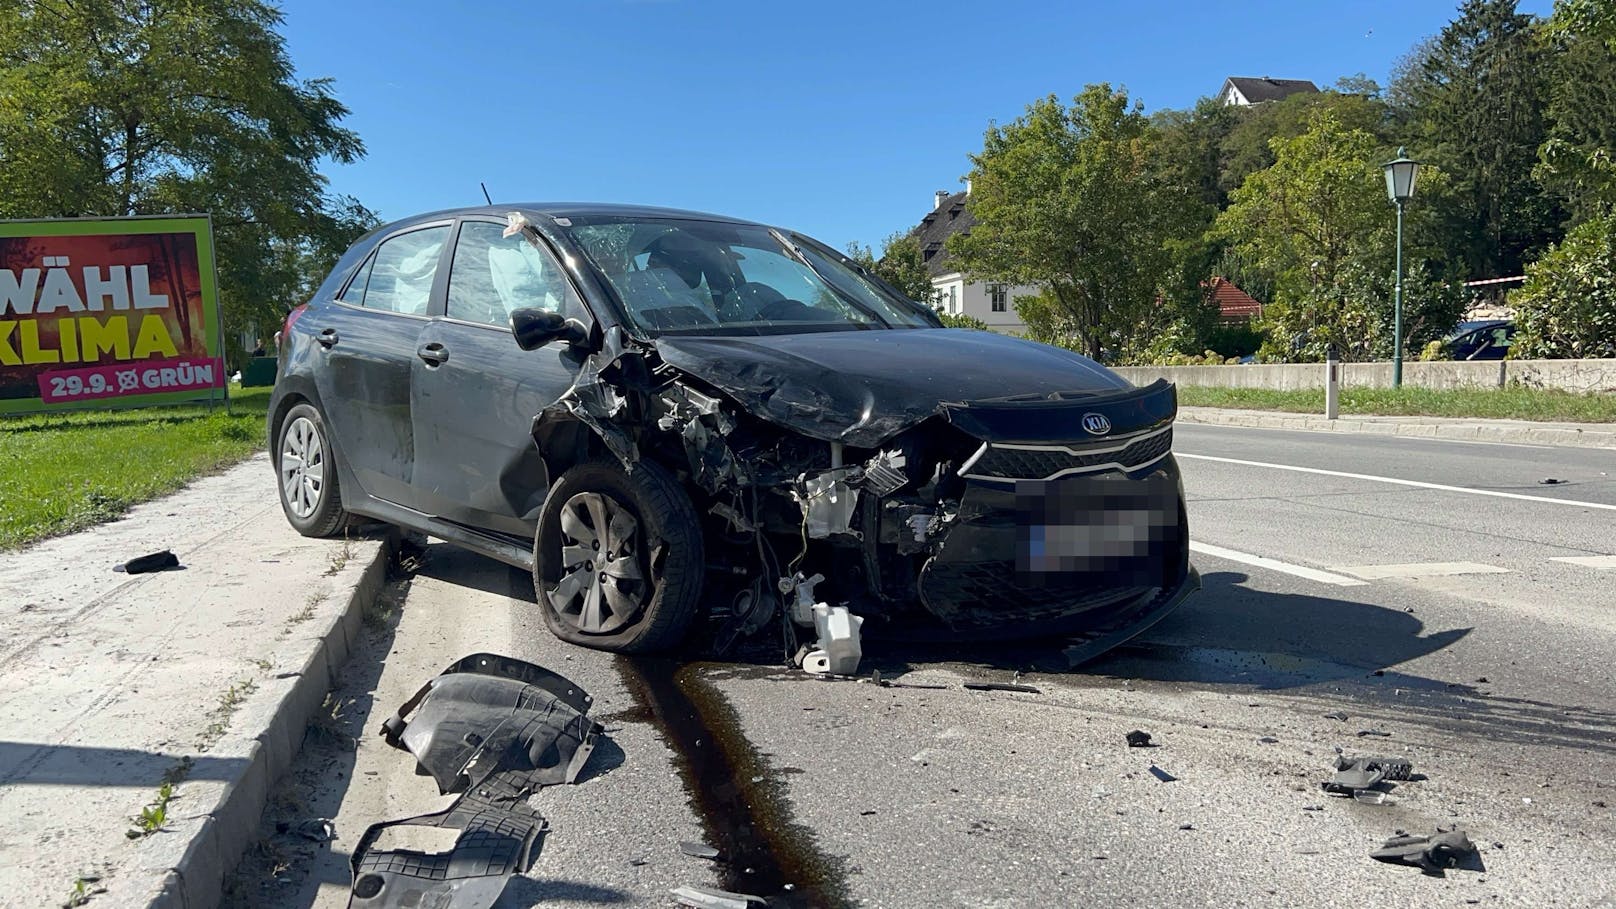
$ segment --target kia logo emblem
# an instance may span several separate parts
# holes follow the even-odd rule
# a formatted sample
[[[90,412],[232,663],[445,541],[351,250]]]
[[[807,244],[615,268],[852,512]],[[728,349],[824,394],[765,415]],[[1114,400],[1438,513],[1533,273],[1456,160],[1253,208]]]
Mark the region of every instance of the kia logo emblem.
[[[1094,413],[1085,413],[1080,421],[1084,430],[1091,434],[1098,435],[1104,435],[1110,432],[1112,427],[1110,420],[1104,414]]]

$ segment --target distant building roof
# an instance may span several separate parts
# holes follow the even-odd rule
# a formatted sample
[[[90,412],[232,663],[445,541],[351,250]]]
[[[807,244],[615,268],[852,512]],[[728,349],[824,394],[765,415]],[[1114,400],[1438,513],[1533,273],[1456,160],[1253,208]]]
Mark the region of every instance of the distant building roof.
[[[1214,276],[1206,285],[1210,299],[1219,306],[1221,320],[1229,321],[1248,320],[1261,314],[1262,304],[1228,280],[1220,276]]]
[[[1320,90],[1313,81],[1294,79],[1275,79],[1268,77],[1228,77],[1220,94],[1226,104],[1253,104],[1278,100],[1300,93],[1316,93]],[[1230,91],[1231,87],[1238,92],[1238,100]]]
[[[940,197],[932,211],[927,214],[913,232],[918,242],[925,265],[930,275],[935,277],[959,270],[950,263],[945,244],[948,237],[957,233],[968,233],[975,223],[975,219],[967,209],[965,204],[967,192],[961,191]]]

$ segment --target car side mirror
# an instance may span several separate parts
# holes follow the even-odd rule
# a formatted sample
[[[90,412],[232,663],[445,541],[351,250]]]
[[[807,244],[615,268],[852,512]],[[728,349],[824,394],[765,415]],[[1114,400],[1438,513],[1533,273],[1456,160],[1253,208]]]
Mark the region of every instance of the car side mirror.
[[[572,345],[581,344],[588,340],[589,331],[580,321],[569,319],[558,313],[529,308],[513,310],[510,314],[510,324],[516,342],[522,350],[534,350],[557,340],[563,340]]]

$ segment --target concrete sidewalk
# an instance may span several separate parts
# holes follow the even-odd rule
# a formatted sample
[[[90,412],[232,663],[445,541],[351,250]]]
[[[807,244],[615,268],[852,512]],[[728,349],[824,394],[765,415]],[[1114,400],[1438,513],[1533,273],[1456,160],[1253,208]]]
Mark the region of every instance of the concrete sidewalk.
[[[1184,406],[1178,411],[1180,422],[1230,426],[1316,431],[1353,432],[1472,441],[1616,449],[1616,423],[1561,423],[1532,421],[1404,416],[1344,415],[1336,420],[1327,420],[1320,414]]]
[[[121,520],[4,555],[0,562],[0,811],[0,892],[6,905],[61,907],[83,878],[94,905],[212,907],[218,900],[221,881],[253,837],[271,784],[287,767],[360,629],[362,607],[384,583],[386,548],[379,540],[308,540],[293,532],[281,514],[268,457],[261,454],[226,472],[198,481],[175,495],[137,507]],[[131,557],[165,549],[173,549],[185,570],[129,576],[111,569]],[[141,809],[156,802],[164,778],[178,780],[161,829],[131,839]]]

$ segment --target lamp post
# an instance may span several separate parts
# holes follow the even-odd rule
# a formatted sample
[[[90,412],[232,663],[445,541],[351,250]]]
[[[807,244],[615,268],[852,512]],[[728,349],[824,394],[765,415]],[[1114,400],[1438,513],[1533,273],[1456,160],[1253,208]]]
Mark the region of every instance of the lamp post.
[[[1396,239],[1396,277],[1394,307],[1394,351],[1393,388],[1400,388],[1402,381],[1403,344],[1402,339],[1403,269],[1402,251],[1403,241],[1403,219],[1405,203],[1413,196],[1417,174],[1420,166],[1419,162],[1408,158],[1405,149],[1399,147],[1398,158],[1383,165],[1388,197],[1395,203],[1397,216]]]

